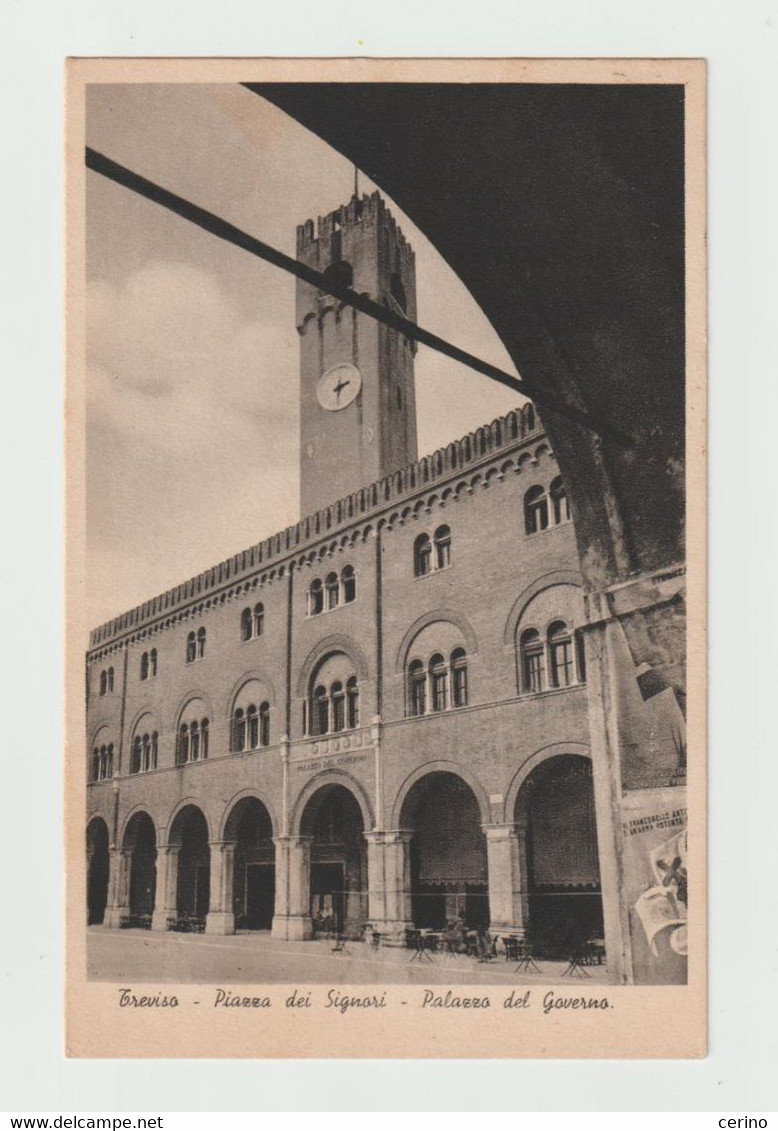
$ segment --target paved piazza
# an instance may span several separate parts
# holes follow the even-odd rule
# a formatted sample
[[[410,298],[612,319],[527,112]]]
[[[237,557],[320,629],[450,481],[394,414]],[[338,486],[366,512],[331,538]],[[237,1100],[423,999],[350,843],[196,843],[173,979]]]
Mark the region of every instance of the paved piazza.
[[[113,982],[195,983],[214,984],[232,983],[249,984],[275,983],[320,984],[444,984],[448,985],[485,984],[512,985],[560,983],[567,963],[539,961],[540,974],[516,973],[515,963],[508,963],[502,956],[484,964],[466,956],[436,955],[430,960],[411,960],[411,952],[400,948],[387,947],[374,950],[359,942],[349,943],[346,953],[332,953],[332,941],[315,941],[295,943],[272,939],[266,932],[219,936],[160,933],[138,930],[113,930],[99,927],[88,930],[87,958],[89,979]],[[607,983],[606,966],[587,968],[588,977],[565,978],[563,982],[581,986]]]

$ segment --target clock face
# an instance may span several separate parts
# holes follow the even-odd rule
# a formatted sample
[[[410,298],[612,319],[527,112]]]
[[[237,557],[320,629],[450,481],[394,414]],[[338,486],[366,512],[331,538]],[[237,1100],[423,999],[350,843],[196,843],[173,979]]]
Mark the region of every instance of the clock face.
[[[362,379],[360,371],[353,365],[349,363],[340,363],[327,370],[320,379],[317,388],[317,398],[322,408],[329,411],[338,411],[348,406],[356,397],[361,389]]]

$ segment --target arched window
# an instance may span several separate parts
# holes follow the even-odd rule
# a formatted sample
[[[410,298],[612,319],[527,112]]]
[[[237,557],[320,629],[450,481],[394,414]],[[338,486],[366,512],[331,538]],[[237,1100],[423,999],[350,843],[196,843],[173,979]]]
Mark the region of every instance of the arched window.
[[[308,613],[310,617],[322,613],[324,605],[323,588],[321,579],[317,578],[310,585],[308,597]]]
[[[561,476],[557,476],[551,483],[549,490],[552,506],[553,520],[556,525],[570,521],[571,516],[568,496]]]
[[[200,731],[198,721],[194,721],[190,724],[189,735],[190,761],[195,762],[200,759]]]
[[[151,759],[150,768],[156,771],[158,762],[158,732],[154,731],[152,735],[151,740]]]
[[[232,729],[232,751],[235,753],[243,751],[246,743],[246,724],[244,710],[238,707],[233,714]]]
[[[339,603],[340,585],[337,573],[331,571],[327,576],[325,582],[327,598],[327,608],[332,609],[337,607]]]
[[[529,432],[533,430],[535,426],[535,412],[533,404],[526,404],[522,411],[522,416],[525,432]]]
[[[448,669],[442,654],[436,653],[431,658],[429,662],[429,670],[431,689],[431,708],[433,712],[445,711],[447,707],[448,689]]]
[[[259,744],[259,720],[256,706],[252,704],[247,708],[246,717],[247,745],[249,749],[253,750],[257,748]]]
[[[346,565],[341,572],[341,580],[344,603],[349,603],[354,601],[356,597],[356,580],[354,568],[350,565]]]
[[[192,631],[187,635],[186,654],[186,662],[189,663],[194,662],[197,656],[196,643],[196,637],[194,631]]]
[[[569,686],[575,682],[575,663],[573,641],[567,625],[564,621],[556,621],[550,625],[548,633],[550,680],[553,687],[562,687]]]
[[[140,680],[147,680],[149,676],[149,656],[148,652],[144,652],[141,657],[140,674]]]
[[[157,673],[157,651],[155,647],[150,651],[149,658],[149,672],[151,678],[156,677]]]
[[[205,651],[206,635],[206,631],[205,627],[201,627],[197,633],[197,658],[202,659]]]
[[[270,707],[268,702],[263,702],[259,709],[259,742],[260,746],[268,746],[270,743]]]
[[[526,534],[536,533],[547,528],[549,523],[548,502],[543,486],[534,486],[526,492],[524,500],[525,522]]]
[[[446,525],[441,525],[435,532],[434,538],[436,554],[435,563],[436,569],[441,569],[450,565],[451,561],[451,533],[450,528]]]
[[[104,669],[100,674],[100,690],[99,692],[100,696],[104,696],[107,691],[107,674]]]
[[[325,269],[324,276],[333,286],[345,289],[353,286],[353,270],[351,264],[344,260],[340,260],[332,263]]]
[[[178,743],[176,761],[178,765],[199,761],[207,758],[209,749],[209,721],[207,717],[200,720],[193,720],[188,724],[184,723],[179,727]]]
[[[260,602],[254,606],[253,615],[253,629],[255,637],[259,637],[263,634],[264,628],[264,604]]]
[[[345,729],[345,695],[342,682],[336,681],[331,686],[330,692],[331,704],[331,715],[332,717],[331,728],[333,732],[339,732]]]
[[[114,668],[109,666],[108,673],[108,692],[112,693],[114,689]]]
[[[458,648],[451,653],[452,703],[455,708],[467,706],[468,698],[467,665],[467,657],[464,649]]]
[[[130,774],[136,774],[141,771],[142,757],[142,741],[141,736],[136,736],[133,743],[130,766]]]
[[[347,725],[350,730],[359,727],[359,691],[356,676],[353,676],[348,679],[346,688],[347,700]]]
[[[94,746],[91,765],[91,780],[96,781],[107,780],[112,776],[113,770],[113,743]]]
[[[426,714],[426,674],[423,661],[416,659],[409,666],[409,699],[410,715],[419,716]]]
[[[151,739],[149,733],[143,735],[142,742],[142,769],[145,773],[151,768]]]
[[[241,641],[246,642],[252,638],[252,627],[253,625],[251,609],[245,608],[241,615]]]
[[[189,762],[189,729],[186,724],[182,724],[179,730],[177,751],[176,758],[177,764],[181,765]]]
[[[352,716],[358,717],[358,695],[354,661],[347,653],[337,650],[324,656],[310,674],[308,686],[307,705],[303,718],[305,733],[311,736],[320,736],[330,733],[339,733],[356,724],[350,721]]]
[[[414,542],[414,576],[418,577],[425,576],[431,572],[431,542],[429,536],[425,533],[419,535]]]
[[[537,630],[530,628],[522,633],[520,643],[522,678],[522,684],[524,692],[540,692],[543,688],[544,669],[543,656],[544,651],[543,643]]]
[[[320,685],[315,688],[313,697],[312,726],[312,733],[315,735],[323,735],[329,732],[329,706],[326,688]]]

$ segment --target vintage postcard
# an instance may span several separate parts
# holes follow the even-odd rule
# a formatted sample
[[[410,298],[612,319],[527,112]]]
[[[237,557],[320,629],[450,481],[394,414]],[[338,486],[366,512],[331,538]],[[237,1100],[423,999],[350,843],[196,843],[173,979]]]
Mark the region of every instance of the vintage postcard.
[[[76,60],[67,69],[67,441],[68,447],[67,1054],[84,1057],[694,1057],[706,1050],[705,807],[705,459],[704,64],[698,60]]]

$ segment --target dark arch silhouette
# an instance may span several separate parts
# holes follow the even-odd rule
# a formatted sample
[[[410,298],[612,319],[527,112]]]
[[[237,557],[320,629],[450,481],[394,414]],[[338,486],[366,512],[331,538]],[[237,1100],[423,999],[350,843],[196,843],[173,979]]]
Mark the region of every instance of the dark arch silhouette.
[[[223,840],[234,843],[232,882],[232,907],[236,930],[269,930],[272,925],[275,899],[275,851],[273,841],[273,828],[271,816],[265,804],[255,796],[248,795],[237,800],[231,809],[225,823]]]
[[[130,818],[125,828],[122,849],[129,866],[128,926],[150,929],[155,904],[156,888],[156,860],[157,854],[155,826],[150,816],[143,810],[138,810]]]
[[[256,93],[278,105],[366,171],[428,237],[486,313],[525,381],[574,404],[581,395],[592,410],[634,438],[627,448],[584,432],[564,418],[547,411],[543,420],[575,506],[579,546],[592,549],[581,560],[588,589],[599,589],[636,571],[659,569],[684,558],[684,274],[684,111],[682,87],[671,85],[484,83],[400,83],[246,84]],[[650,231],[661,231],[661,239],[646,239]],[[484,204],[474,217],[473,200]]]
[[[457,774],[446,771],[433,771],[418,779],[405,795],[400,814],[401,827],[412,832],[410,847],[411,889],[411,912],[414,926],[441,930],[453,921],[460,920],[465,927],[472,929],[489,924],[488,879],[486,841],[481,825],[481,812],[478,798],[470,786]]]
[[[351,936],[359,935],[367,919],[367,849],[362,808],[354,793],[343,784],[330,782],[319,787],[309,798],[302,812],[300,822],[301,834],[311,838],[310,893],[314,932],[330,931]]]
[[[110,861],[109,860],[109,837],[107,825],[102,817],[95,817],[88,823],[86,835],[87,865],[87,924],[98,925],[103,923],[107,903]]]
[[[202,810],[194,804],[187,804],[178,812],[171,825],[168,839],[170,844],[179,846],[176,903],[178,919],[183,925],[199,926],[204,925],[210,902],[210,849],[208,841],[208,825]]]
[[[590,938],[603,938],[603,914],[591,759],[581,754],[557,753],[537,764],[525,778],[516,795],[514,818],[525,837],[527,868],[529,920],[526,933],[539,954],[565,959]]]

